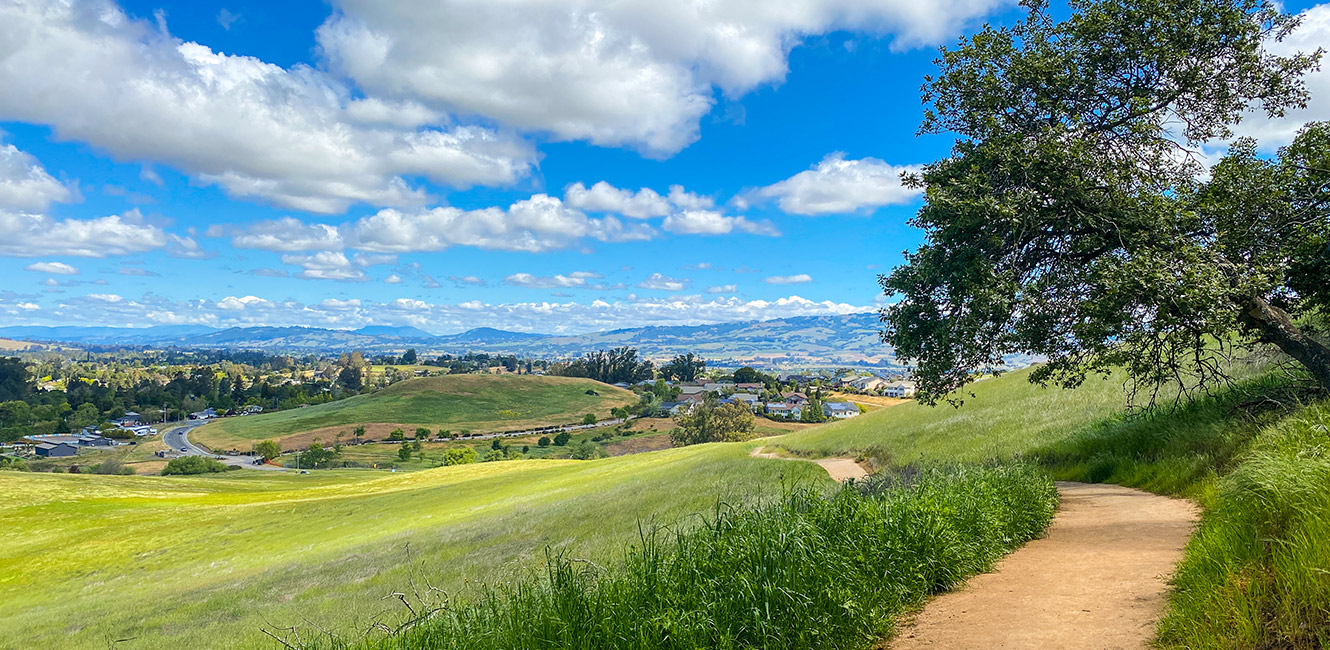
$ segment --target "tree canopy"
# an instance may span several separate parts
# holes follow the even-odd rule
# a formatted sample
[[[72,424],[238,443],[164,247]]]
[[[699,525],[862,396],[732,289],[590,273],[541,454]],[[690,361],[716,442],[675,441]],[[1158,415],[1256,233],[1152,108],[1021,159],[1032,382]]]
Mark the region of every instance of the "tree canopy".
[[[677,426],[670,434],[674,446],[682,446],[712,442],[735,442],[748,440],[754,437],[755,419],[752,412],[744,405],[735,403],[721,404],[714,400],[708,400],[689,411],[678,415],[674,419]]]
[[[624,382],[631,383],[650,379],[653,373],[652,362],[638,359],[637,348],[621,347],[612,349],[589,352],[561,369],[556,369],[556,373],[565,376],[590,378],[608,384]]]
[[[1320,52],[1278,57],[1265,48],[1294,29],[1298,21],[1267,0],[1070,0],[1071,16],[1061,23],[1051,18],[1043,0],[1026,0],[1027,19],[1009,28],[988,27],[940,55],[938,74],[925,81],[923,133],[954,133],[958,138],[950,154],[905,179],[924,191],[926,203],[911,222],[926,232],[927,242],[880,283],[898,302],[883,310],[883,338],[903,360],[915,362],[920,399],[931,404],[964,386],[974,371],[999,366],[1005,354],[1024,353],[1046,356],[1031,380],[1074,386],[1091,373],[1126,368],[1134,391],[1144,389],[1152,405],[1160,388],[1174,385],[1182,396],[1226,377],[1219,347],[1261,341],[1276,344],[1330,388],[1330,353],[1297,319],[1330,301],[1330,218],[1327,214],[1330,160],[1326,125],[1311,124],[1273,159],[1260,158],[1254,141],[1239,139],[1207,181],[1197,153],[1202,143],[1226,140],[1243,114],[1256,109],[1276,117],[1308,100],[1301,76],[1317,64]]]
[[[690,352],[686,354],[678,355],[667,364],[660,368],[660,376],[687,382],[694,381],[706,369],[706,361]]]

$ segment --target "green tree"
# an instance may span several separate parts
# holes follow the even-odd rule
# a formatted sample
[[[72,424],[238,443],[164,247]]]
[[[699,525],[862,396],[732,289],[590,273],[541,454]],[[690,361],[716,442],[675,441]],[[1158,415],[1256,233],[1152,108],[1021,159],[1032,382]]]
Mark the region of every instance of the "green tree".
[[[571,435],[565,431],[559,433],[554,436],[553,441],[554,445],[559,446],[564,446],[571,439]]]
[[[429,429],[421,427],[415,430],[415,439],[419,440],[428,439],[431,433]]]
[[[538,440],[538,446],[543,448],[544,447],[548,447],[551,443],[551,439],[547,436],[541,436]]]
[[[676,356],[671,362],[660,368],[660,375],[686,382],[694,381],[706,367],[706,361],[690,352],[686,354]]]
[[[823,402],[819,392],[812,396],[809,400],[801,409],[801,414],[800,421],[807,423],[819,423],[827,420],[823,407]]]
[[[449,466],[453,465],[468,464],[477,462],[478,456],[477,452],[471,447],[464,447],[460,448],[451,448],[444,451],[444,464]]]
[[[359,445],[361,438],[365,436],[366,431],[365,427],[363,426],[358,426],[353,429],[353,438],[355,443]]]
[[[264,440],[254,445],[254,452],[266,461],[273,460],[281,455],[281,448],[279,444],[272,440]]]
[[[414,348],[410,348],[405,351],[402,357],[403,364],[408,365],[412,365],[416,364],[418,359],[417,352]]]
[[[593,425],[597,422],[597,418],[594,414],[588,413],[583,416],[582,423],[584,425]]]
[[[410,460],[412,453],[412,449],[409,443],[403,442],[398,451],[398,456],[401,461],[406,461]]]
[[[482,461],[485,462],[492,462],[502,460],[504,457],[504,453],[500,450],[496,449],[492,449],[483,456]]]
[[[746,366],[738,368],[733,374],[733,380],[737,383],[766,383],[767,377],[759,371],[751,367]]]
[[[740,403],[721,404],[714,400],[708,400],[689,411],[675,416],[676,428],[671,431],[671,440],[675,446],[682,446],[713,442],[732,442],[748,440],[754,437],[755,418],[750,410]]]
[[[1259,159],[1251,141],[1239,141],[1207,183],[1192,152],[1202,143],[1229,138],[1232,125],[1249,109],[1278,115],[1307,101],[1302,74],[1314,66],[1320,54],[1282,57],[1266,48],[1291,32],[1298,20],[1267,0],[1070,0],[1071,16],[1061,23],[1051,18],[1043,1],[1029,0],[1027,19],[1010,27],[988,27],[941,55],[938,74],[925,80],[923,133],[954,133],[958,137],[949,156],[906,178],[909,185],[923,189],[926,202],[911,223],[926,233],[927,242],[880,283],[897,302],[884,310],[884,337],[902,360],[915,362],[920,401],[934,404],[1013,352],[1046,356],[1030,380],[1074,387],[1089,374],[1126,368],[1134,393],[1143,389],[1150,400],[1171,385],[1186,394],[1226,376],[1216,344],[1270,342],[1304,365],[1322,386],[1330,387],[1330,349],[1312,338],[1296,317],[1330,304],[1330,283],[1323,251],[1330,236],[1325,190],[1330,173],[1325,125],[1311,125],[1274,160]]]
[[[396,442],[405,440],[405,433],[402,428],[398,428],[391,431],[387,440]]]
[[[601,457],[601,451],[600,447],[589,440],[584,440],[574,448],[570,454],[570,458],[577,460],[589,460]]]

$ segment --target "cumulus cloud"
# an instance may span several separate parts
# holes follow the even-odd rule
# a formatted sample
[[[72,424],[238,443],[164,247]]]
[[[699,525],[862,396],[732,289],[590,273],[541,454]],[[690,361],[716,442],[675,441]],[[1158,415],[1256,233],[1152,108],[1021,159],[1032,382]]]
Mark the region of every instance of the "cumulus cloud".
[[[667,231],[679,234],[720,235],[738,232],[769,236],[780,236],[780,231],[769,221],[753,221],[741,216],[736,217],[726,216],[720,212],[711,210],[693,209],[673,214],[665,218],[662,223],[662,228]]]
[[[753,193],[755,198],[776,200],[781,210],[787,213],[808,216],[870,212],[882,206],[908,203],[917,197],[920,190],[905,187],[901,181],[901,173],[920,170],[918,166],[895,166],[875,158],[846,160],[843,153],[835,152],[827,156],[815,166],[777,183],[760,189]]]
[[[458,287],[471,286],[482,287],[487,286],[484,280],[476,276],[467,275],[469,276],[448,276],[448,280],[452,282]]]
[[[640,288],[654,290],[675,292],[684,290],[691,284],[691,280],[687,279],[677,279],[666,276],[660,273],[653,273],[636,286]]]
[[[733,284],[726,284],[728,285],[711,286],[706,289],[706,293],[711,294],[731,294],[737,292],[737,285]]]
[[[809,283],[813,281],[812,277],[808,274],[797,274],[784,276],[779,275],[767,277],[764,281],[769,284],[781,285]]]
[[[44,273],[62,275],[77,275],[81,272],[76,267],[62,262],[37,262],[29,265],[25,267],[26,270]]]
[[[365,281],[367,277],[361,267],[352,263],[343,252],[322,251],[308,255],[290,254],[282,255],[281,259],[283,263],[297,266],[303,269],[295,277],[306,279],[319,279],[345,281]]]
[[[71,199],[72,193],[65,185],[52,177],[34,157],[12,145],[2,145],[0,149],[0,208],[8,208],[16,211],[37,212],[44,211],[54,202],[63,202]]]
[[[400,284],[403,282],[402,278],[398,275],[394,273],[386,277],[383,281],[386,284]]]
[[[1002,0],[941,0],[927,4],[905,0],[797,0],[763,3],[729,0],[695,3],[642,0],[608,3],[593,0],[489,2],[474,0],[442,4],[428,0],[385,3],[368,0],[336,0],[337,11],[318,30],[318,42],[330,65],[376,95],[411,97],[449,112],[486,116],[522,129],[547,132],[560,139],[584,139],[599,145],[629,145],[652,155],[671,155],[698,138],[699,120],[713,108],[715,87],[735,98],[763,84],[781,82],[788,71],[787,56],[802,37],[838,30],[853,30],[892,35],[897,47],[937,44],[957,33],[966,24],[1007,3]]]
[[[1319,70],[1311,72],[1304,78],[1311,97],[1306,108],[1290,111],[1282,117],[1270,118],[1260,113],[1249,113],[1234,130],[1237,136],[1248,136],[1256,138],[1264,148],[1272,149],[1289,143],[1301,128],[1309,121],[1319,121],[1330,120],[1330,67],[1323,62]],[[1319,4],[1301,13],[1302,21],[1298,28],[1282,42],[1267,44],[1272,53],[1286,56],[1299,52],[1310,53],[1330,43],[1330,4]]]
[[[139,253],[161,248],[167,244],[168,236],[158,227],[144,223],[141,214],[135,209],[122,214],[82,220],[76,219],[55,219],[43,214],[12,212],[0,207],[0,256],[23,257],[54,256],[69,256],[98,258]]]
[[[290,216],[276,220],[256,222],[235,233],[232,238],[232,245],[238,248],[257,249],[278,252],[323,251],[334,251],[343,249],[342,237],[337,227],[325,224],[307,224]]]
[[[666,216],[672,210],[670,201],[650,188],[644,188],[634,191],[617,188],[604,181],[596,182],[589,190],[580,181],[568,187],[565,191],[565,201],[568,206],[590,212],[609,212],[636,219],[642,219]]]
[[[169,35],[162,18],[157,25],[133,19],[108,0],[74,3],[36,2],[0,4],[0,42],[6,45],[0,65],[0,119],[50,125],[61,138],[85,141],[123,160],[150,160],[170,164],[206,183],[217,183],[232,196],[258,198],[282,206],[314,212],[337,213],[358,202],[381,206],[420,206],[428,200],[426,193],[405,179],[418,176],[456,187],[510,184],[528,174],[536,158],[533,148],[522,140],[487,128],[463,125],[420,129],[400,126],[424,115],[409,102],[353,106],[352,90],[338,79],[309,66],[282,68],[252,57],[225,55]]]
[[[192,323],[220,327],[266,325],[299,325],[336,328],[353,328],[368,325],[411,325],[437,331],[461,331],[475,327],[517,328],[527,332],[576,333],[646,325],[702,324],[819,315],[840,315],[870,311],[871,307],[791,296],[774,300],[746,300],[733,296],[698,296],[680,295],[658,298],[634,298],[611,301],[598,300],[588,303],[543,301],[493,304],[475,300],[454,304],[436,304],[414,299],[398,299],[382,303],[361,299],[331,299],[313,304],[252,296],[228,296],[220,300],[173,300],[152,293],[133,299],[111,294],[94,294],[63,299],[47,307],[18,308],[18,303],[34,304],[31,299],[0,290],[0,309],[14,316],[14,322],[31,323],[114,323],[131,326]]]

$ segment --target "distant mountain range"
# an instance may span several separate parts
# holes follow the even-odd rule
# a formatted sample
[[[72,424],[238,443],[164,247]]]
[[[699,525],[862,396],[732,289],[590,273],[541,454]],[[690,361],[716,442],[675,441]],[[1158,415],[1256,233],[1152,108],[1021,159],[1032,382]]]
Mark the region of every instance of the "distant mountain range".
[[[892,349],[879,340],[880,322],[874,312],[839,316],[816,316],[694,326],[650,326],[576,335],[547,335],[480,328],[453,335],[436,336],[415,327],[368,326],[355,330],[335,330],[305,327],[237,327],[222,329],[199,326],[161,326],[145,328],[0,326],[0,338],[106,346],[122,346],[247,349],[295,353],[336,353],[353,349],[371,353],[399,353],[412,346],[421,354],[484,352],[548,358],[576,356],[588,351],[623,346],[637,347],[645,357],[660,359],[687,352],[697,353],[719,365],[751,364],[769,367],[806,367],[838,365],[884,367],[896,366]]]

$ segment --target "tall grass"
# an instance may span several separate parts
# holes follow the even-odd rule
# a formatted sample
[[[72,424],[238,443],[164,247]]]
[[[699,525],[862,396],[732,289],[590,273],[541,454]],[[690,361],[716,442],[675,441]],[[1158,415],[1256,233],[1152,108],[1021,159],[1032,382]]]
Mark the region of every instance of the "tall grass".
[[[1051,482],[1043,473],[1028,465],[930,468],[902,477],[841,488],[830,495],[809,487],[790,490],[781,499],[748,508],[719,507],[699,525],[677,533],[645,532],[620,563],[604,568],[558,556],[551,558],[545,574],[512,584],[482,588],[404,633],[362,641],[365,647],[387,649],[440,648],[526,650],[557,648],[595,649],[774,648],[789,650],[821,648],[869,648],[889,633],[896,615],[994,563],[1003,554],[1041,533],[1050,521],[1058,498]]]

